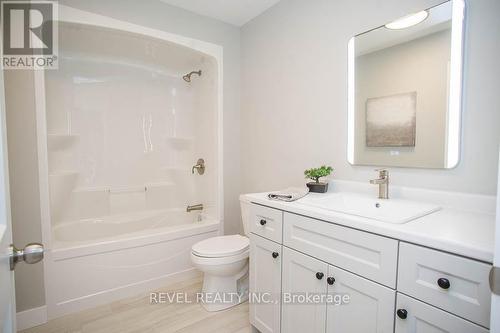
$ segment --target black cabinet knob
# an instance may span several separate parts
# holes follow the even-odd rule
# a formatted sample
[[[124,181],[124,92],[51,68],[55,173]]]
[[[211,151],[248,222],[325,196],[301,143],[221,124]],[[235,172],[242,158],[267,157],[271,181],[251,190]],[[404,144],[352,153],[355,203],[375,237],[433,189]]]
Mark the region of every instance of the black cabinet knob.
[[[320,280],[324,277],[324,273],[320,272],[318,272],[316,273],[316,277],[319,281]]]
[[[407,310],[403,309],[398,309],[397,312],[397,316],[401,319],[406,319],[408,315],[408,314]]]
[[[267,222],[265,219],[261,219],[260,222],[260,223],[263,227]]]
[[[327,282],[329,285],[333,285],[335,282],[335,278],[333,277],[329,277],[327,278]]]
[[[279,255],[279,253],[277,252],[273,252],[272,255],[273,258],[277,258]]]
[[[445,289],[449,289],[451,285],[449,280],[445,278],[440,278],[437,280],[437,284],[438,284],[440,288]]]

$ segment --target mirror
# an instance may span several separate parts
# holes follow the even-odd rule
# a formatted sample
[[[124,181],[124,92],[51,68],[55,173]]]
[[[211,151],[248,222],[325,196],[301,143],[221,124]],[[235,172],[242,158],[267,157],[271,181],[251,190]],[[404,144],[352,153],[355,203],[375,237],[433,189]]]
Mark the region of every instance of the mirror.
[[[452,168],[456,166],[460,157],[463,32],[464,4],[463,0],[452,0],[420,12],[411,14],[379,27],[355,36],[348,43],[348,160],[351,164],[385,166],[432,168]]]

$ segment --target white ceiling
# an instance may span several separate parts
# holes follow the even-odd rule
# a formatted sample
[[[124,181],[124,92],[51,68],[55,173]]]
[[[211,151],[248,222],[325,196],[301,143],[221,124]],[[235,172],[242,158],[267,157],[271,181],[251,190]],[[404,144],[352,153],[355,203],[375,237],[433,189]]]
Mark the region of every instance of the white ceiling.
[[[239,27],[243,25],[255,17],[259,15],[280,1],[281,0],[159,0],[165,3],[205,16],[213,18]]]

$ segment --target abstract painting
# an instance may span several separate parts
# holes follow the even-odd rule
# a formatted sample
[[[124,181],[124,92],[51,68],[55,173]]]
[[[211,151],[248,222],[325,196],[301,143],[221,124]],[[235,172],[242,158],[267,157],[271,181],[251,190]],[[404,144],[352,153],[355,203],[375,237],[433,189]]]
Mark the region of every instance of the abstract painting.
[[[416,120],[416,103],[417,93],[415,92],[387,96],[367,99],[366,104],[366,147],[415,147]]]

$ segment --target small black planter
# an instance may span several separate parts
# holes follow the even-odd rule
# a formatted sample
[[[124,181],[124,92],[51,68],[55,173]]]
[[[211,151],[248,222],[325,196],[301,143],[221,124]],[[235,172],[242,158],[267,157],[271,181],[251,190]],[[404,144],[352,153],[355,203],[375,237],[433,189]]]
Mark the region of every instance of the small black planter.
[[[318,183],[314,182],[310,182],[306,184],[309,189],[310,192],[319,193],[326,193],[328,190],[328,183],[324,183],[320,182]]]

